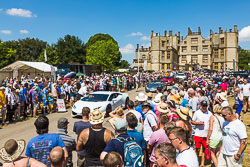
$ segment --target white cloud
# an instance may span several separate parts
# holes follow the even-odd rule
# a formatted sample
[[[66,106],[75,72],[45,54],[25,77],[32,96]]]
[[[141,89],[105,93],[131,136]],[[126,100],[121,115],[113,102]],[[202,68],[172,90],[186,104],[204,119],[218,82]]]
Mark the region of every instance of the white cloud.
[[[144,35],[140,32],[132,32],[132,33],[127,36],[140,36]]]
[[[119,49],[122,54],[131,54],[135,53],[135,49],[133,45],[132,44],[128,44],[124,47]]]
[[[28,34],[30,32],[27,30],[20,30],[20,32],[19,30],[20,34]]]
[[[250,26],[247,26],[243,28],[239,31],[239,41],[241,42],[245,42],[250,41]]]
[[[29,18],[34,17],[38,17],[36,15],[32,14],[33,13],[29,10],[18,8],[20,9],[16,8],[10,8],[12,9],[7,9],[6,12],[8,15],[14,16],[27,17]]]
[[[0,8],[0,12],[4,9]]]
[[[0,33],[9,35],[12,34],[12,31],[8,30],[0,30]]]
[[[150,37],[146,36],[142,36],[144,37],[141,37],[141,40],[147,41],[145,40],[150,40]]]

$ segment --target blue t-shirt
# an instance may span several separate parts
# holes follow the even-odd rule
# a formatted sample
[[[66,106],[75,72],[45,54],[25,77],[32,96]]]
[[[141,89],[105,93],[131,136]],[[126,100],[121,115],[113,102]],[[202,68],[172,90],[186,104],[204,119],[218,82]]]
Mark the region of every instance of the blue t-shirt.
[[[135,110],[139,112],[141,115],[144,122],[145,118],[145,117],[142,111],[142,104],[140,105],[136,107],[135,106]]]
[[[45,164],[49,167],[50,166],[50,162],[48,160],[49,155],[51,150],[56,146],[65,147],[64,143],[61,137],[57,134],[41,134],[43,135],[39,135],[31,139],[27,145],[25,156],[31,157]]]
[[[21,92],[20,90],[21,100],[21,102],[25,102],[26,100],[25,96],[24,96],[25,94],[27,98],[27,89],[25,88],[23,88]]]
[[[61,89],[62,88],[58,87],[56,89],[58,93],[59,96],[61,93]]]
[[[88,122],[80,121],[77,122],[75,122],[74,125],[73,130],[77,135],[77,141],[78,139],[80,135],[80,134],[84,129],[89,128],[93,125]]]
[[[106,146],[104,149],[104,152],[108,152],[108,153],[113,151],[116,152],[118,152],[122,157],[124,161],[124,144],[118,140],[116,139],[112,139]],[[125,139],[129,137],[130,136],[126,133],[127,134],[121,134],[117,136]]]
[[[186,107],[186,106],[189,102],[185,99],[183,99],[181,104],[179,105],[185,107]]]
[[[45,95],[46,94],[47,99],[48,97],[48,92],[45,88],[44,90],[43,88],[42,95],[43,100],[46,100]]]
[[[142,149],[143,150],[147,149],[146,148],[146,143],[144,139],[143,135],[135,130],[127,130],[127,134],[131,137],[135,138],[137,143]]]

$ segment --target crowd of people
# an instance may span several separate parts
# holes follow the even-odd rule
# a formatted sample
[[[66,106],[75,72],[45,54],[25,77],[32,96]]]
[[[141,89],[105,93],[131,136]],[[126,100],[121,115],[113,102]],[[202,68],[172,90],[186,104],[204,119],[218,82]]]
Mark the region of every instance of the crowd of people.
[[[0,151],[0,158],[4,161],[3,166],[78,166],[113,167],[132,166],[139,167],[144,166],[175,167],[192,167],[205,166],[206,159],[217,167],[227,167],[242,166],[244,151],[248,142],[246,128],[241,119],[241,114],[250,111],[250,78],[235,77],[222,73],[210,74],[194,73],[185,79],[178,82],[165,92],[158,87],[156,94],[139,92],[136,97],[136,101],[129,100],[125,110],[119,107],[110,113],[110,123],[114,130],[112,131],[103,127],[105,113],[97,109],[91,112],[87,106],[82,109],[82,120],[74,123],[73,131],[77,136],[76,140],[68,134],[68,118],[60,118],[57,123],[58,133],[49,133],[49,120],[46,116],[47,113],[56,111],[55,99],[64,99],[72,106],[75,100],[92,92],[100,90],[113,91],[122,91],[134,89],[138,90],[139,86],[144,86],[152,80],[159,80],[164,74],[160,73],[122,74],[105,74],[81,77],[71,80],[60,79],[54,84],[47,78],[37,78],[30,80],[28,76],[22,77],[20,81],[11,79],[3,81],[0,93],[0,107],[2,115],[2,123],[14,121],[27,118],[29,109],[31,109],[30,115],[36,117],[39,106],[43,111],[35,121],[37,136],[33,137],[27,144],[24,140],[8,140]],[[73,151],[77,151],[77,163],[73,165],[72,156]],[[235,98],[233,107],[230,107],[228,98],[233,95]],[[213,79],[213,75],[222,77],[222,82],[218,83]],[[16,101],[11,98],[20,97],[17,105],[13,105]],[[169,76],[174,76],[175,72],[170,72]],[[26,147],[25,156],[21,156]]]

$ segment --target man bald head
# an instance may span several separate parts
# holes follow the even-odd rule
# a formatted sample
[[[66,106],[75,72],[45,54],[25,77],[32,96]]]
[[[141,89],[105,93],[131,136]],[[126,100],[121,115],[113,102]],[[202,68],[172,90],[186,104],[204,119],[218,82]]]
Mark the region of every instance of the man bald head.
[[[55,167],[59,167],[63,166],[64,158],[64,151],[61,147],[57,146],[58,147],[53,148],[50,153],[49,160],[50,161],[52,166]]]

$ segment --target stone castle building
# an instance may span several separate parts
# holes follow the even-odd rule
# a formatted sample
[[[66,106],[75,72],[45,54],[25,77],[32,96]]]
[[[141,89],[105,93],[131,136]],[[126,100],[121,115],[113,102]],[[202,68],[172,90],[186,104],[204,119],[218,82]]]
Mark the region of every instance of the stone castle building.
[[[174,35],[171,29],[167,35],[167,30],[162,37],[159,33],[154,33],[152,30],[151,37],[151,47],[147,48],[139,48],[139,44],[137,44],[136,53],[136,57],[133,61],[134,66],[137,67],[138,65],[146,70],[163,71],[181,70],[186,71],[206,69],[219,71],[234,70],[232,69],[238,70],[238,32],[236,24],[233,31],[231,29],[223,31],[219,26],[219,33],[214,33],[211,29],[210,32],[209,38],[204,38],[201,34],[201,30],[198,26],[198,32],[192,32],[190,28],[188,28],[188,33],[186,37],[180,36],[180,32]],[[138,55],[139,57],[139,64],[138,61]]]

